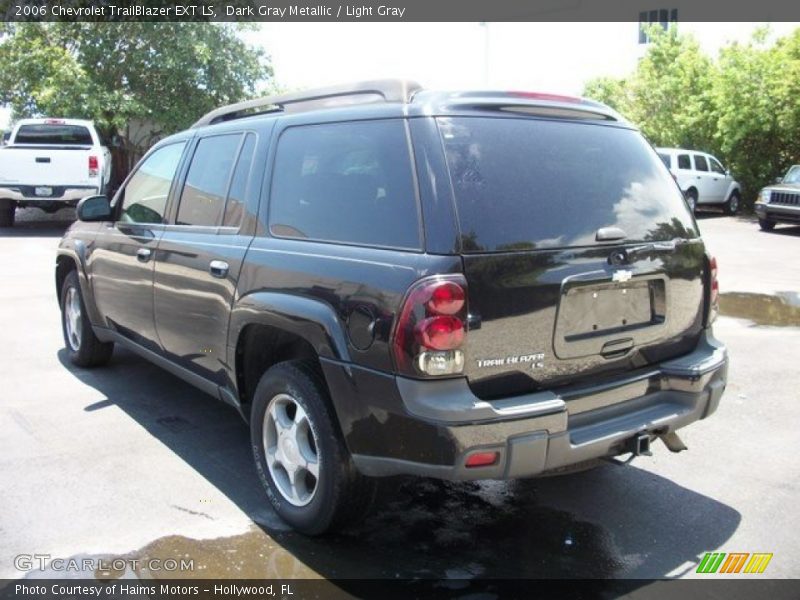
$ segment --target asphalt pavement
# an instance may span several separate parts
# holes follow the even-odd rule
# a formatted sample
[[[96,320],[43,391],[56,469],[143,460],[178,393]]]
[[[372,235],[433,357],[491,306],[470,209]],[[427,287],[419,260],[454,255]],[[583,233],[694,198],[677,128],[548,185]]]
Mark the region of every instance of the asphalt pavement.
[[[609,464],[585,473],[515,482],[450,483],[398,478],[382,486],[379,507],[356,529],[314,540],[289,532],[271,510],[258,483],[248,448],[247,428],[234,411],[129,352],[117,348],[108,369],[82,370],[69,365],[63,347],[53,273],[55,249],[71,213],[49,216],[26,210],[13,230],[0,230],[0,254],[4,262],[0,320],[0,578],[100,575],[94,571],[55,572],[52,558],[129,558],[117,576],[130,577],[425,577],[448,578],[495,577],[694,577],[698,561],[707,551],[774,553],[767,572],[772,578],[800,577],[800,465],[795,456],[800,408],[798,393],[800,257],[800,227],[780,227],[771,233],[762,233],[751,219],[708,215],[698,219],[709,248],[719,260],[724,313],[715,326],[717,336],[728,344],[731,357],[729,385],[717,414],[680,432],[690,450],[674,455],[658,442],[651,457],[639,457],[627,465]],[[152,558],[189,558],[192,567],[168,572],[130,567]],[[49,570],[20,568],[19,556],[48,555]]]

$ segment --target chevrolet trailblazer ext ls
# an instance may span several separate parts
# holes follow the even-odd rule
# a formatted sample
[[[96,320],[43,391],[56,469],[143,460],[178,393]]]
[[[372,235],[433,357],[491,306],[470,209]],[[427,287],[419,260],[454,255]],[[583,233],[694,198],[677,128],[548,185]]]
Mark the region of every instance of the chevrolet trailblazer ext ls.
[[[142,160],[110,203],[104,196],[85,197],[59,247],[55,277],[62,310],[64,339],[72,362],[85,368],[108,362],[114,343],[123,345],[238,409],[250,425],[251,445],[259,476],[277,513],[299,531],[315,535],[360,517],[373,497],[375,477],[408,474],[455,480],[524,478],[624,453],[649,454],[651,441],[660,437],[672,451],[684,448],[674,431],[715,412],[726,384],[727,353],[710,329],[717,312],[716,261],[708,256],[695,223],[672,176],[642,136],[607,107],[587,100],[534,93],[425,91],[412,82],[380,81],[254,100],[214,110],[186,131],[159,142]]]

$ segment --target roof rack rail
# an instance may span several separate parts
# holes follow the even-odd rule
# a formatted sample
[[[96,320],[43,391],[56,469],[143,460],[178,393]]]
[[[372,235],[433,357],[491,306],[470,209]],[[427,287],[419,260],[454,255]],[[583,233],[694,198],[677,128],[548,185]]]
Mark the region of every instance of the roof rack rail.
[[[254,115],[280,111],[297,112],[354,104],[371,103],[408,103],[413,95],[423,87],[415,81],[388,79],[352,83],[283,94],[249,100],[221,107],[207,113],[191,126],[195,128]]]

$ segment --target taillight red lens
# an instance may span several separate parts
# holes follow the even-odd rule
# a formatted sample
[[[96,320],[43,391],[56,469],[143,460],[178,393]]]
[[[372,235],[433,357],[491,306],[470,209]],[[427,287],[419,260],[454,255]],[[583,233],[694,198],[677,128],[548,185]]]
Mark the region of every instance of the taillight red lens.
[[[96,170],[99,168],[99,164],[98,157],[96,156],[89,156],[88,159],[88,168],[91,170]]]
[[[715,257],[709,257],[709,304],[706,322],[708,325],[712,324],[719,312],[719,293],[718,270],[717,261]]]
[[[712,302],[716,302],[718,299],[719,291],[718,276],[718,272],[717,261],[715,257],[711,257],[709,262],[710,266],[711,297]]]
[[[495,451],[489,452],[476,452],[469,455],[466,460],[464,465],[468,468],[471,468],[494,465],[499,459],[499,452]]]
[[[399,372],[414,376],[428,376],[453,375],[462,372],[464,355],[459,348],[466,340],[467,306],[466,281],[462,275],[447,275],[424,279],[414,284],[407,294],[399,313],[393,332],[392,345],[396,366]]]
[[[464,288],[453,282],[446,281],[435,287],[428,302],[428,307],[432,313],[443,315],[452,315],[457,313],[463,308],[465,300]]]
[[[416,326],[415,330],[417,342],[425,348],[439,350],[452,350],[457,348],[463,343],[464,337],[464,329],[462,321],[456,317],[448,316],[436,316],[425,319]]]

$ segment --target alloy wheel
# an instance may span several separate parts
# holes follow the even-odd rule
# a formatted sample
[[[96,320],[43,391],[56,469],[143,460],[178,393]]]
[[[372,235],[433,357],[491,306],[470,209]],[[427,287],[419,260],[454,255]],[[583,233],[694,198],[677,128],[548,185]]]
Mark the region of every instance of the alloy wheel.
[[[306,506],[314,497],[318,487],[320,467],[316,435],[308,415],[301,405],[290,394],[277,394],[271,400],[264,415],[263,434],[263,445],[268,469],[272,479],[284,499],[295,506]]]

